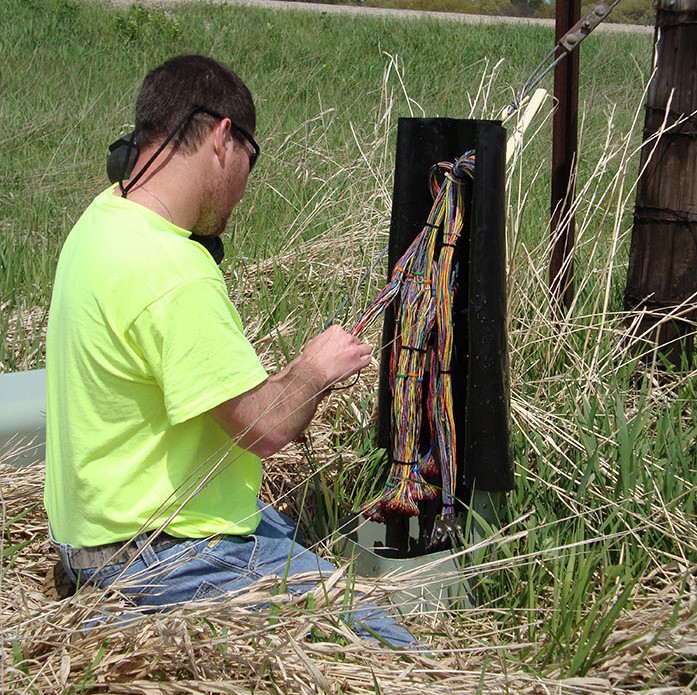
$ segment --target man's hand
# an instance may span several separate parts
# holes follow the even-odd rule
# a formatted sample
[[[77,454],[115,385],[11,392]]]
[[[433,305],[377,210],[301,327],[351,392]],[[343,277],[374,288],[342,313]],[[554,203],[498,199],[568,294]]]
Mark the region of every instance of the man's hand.
[[[372,350],[371,346],[361,341],[356,337],[346,332],[339,325],[334,325],[308,342],[301,355],[292,362],[298,369],[306,370],[318,379],[318,393],[322,393],[334,384],[353,375],[370,364]]]
[[[372,347],[335,325],[309,341],[300,355],[280,371],[255,388],[218,406],[210,411],[213,417],[240,446],[262,457],[270,456],[301,434],[305,430],[323,397],[327,395],[332,385],[355,374],[370,364]]]

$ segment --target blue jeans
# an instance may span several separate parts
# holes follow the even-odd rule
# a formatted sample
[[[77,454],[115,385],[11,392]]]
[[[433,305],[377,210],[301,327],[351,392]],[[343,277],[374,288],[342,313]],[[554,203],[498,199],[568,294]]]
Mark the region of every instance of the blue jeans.
[[[163,610],[176,604],[204,598],[223,598],[225,593],[244,589],[261,577],[276,576],[279,589],[295,592],[307,591],[335,571],[335,566],[295,542],[297,527],[292,520],[269,506],[261,506],[262,520],[254,534],[247,536],[218,535],[204,539],[186,539],[160,551],[146,546],[147,535],[138,536],[134,542],[142,551],[129,563],[115,563],[103,567],[75,570],[71,567],[67,553],[71,546],[52,540],[68,576],[78,585],[89,583],[105,588],[118,578],[120,591],[137,605],[157,610]],[[375,636],[393,647],[418,647],[413,636],[403,628],[383,609],[370,603],[351,610],[345,617],[357,634],[363,637]],[[294,576],[305,573],[317,573],[317,581],[311,582],[306,576],[295,582]]]

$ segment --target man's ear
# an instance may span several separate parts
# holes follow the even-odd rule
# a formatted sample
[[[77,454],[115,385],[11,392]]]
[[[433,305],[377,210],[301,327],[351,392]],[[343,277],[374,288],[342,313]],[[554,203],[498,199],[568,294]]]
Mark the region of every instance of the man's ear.
[[[223,161],[228,154],[227,148],[230,147],[232,139],[229,135],[231,126],[231,122],[229,118],[224,118],[216,122],[211,133],[212,143],[214,154],[219,160]]]

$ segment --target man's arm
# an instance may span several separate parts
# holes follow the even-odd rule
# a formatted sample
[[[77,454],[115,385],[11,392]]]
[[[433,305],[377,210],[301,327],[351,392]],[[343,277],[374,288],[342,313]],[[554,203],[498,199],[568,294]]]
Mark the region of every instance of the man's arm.
[[[322,399],[331,385],[356,373],[369,365],[371,357],[371,347],[337,326],[333,326],[326,331],[309,341],[302,353],[279,372],[255,388],[227,401],[212,409],[210,413],[236,443],[261,457],[270,456],[302,433],[309,423]]]

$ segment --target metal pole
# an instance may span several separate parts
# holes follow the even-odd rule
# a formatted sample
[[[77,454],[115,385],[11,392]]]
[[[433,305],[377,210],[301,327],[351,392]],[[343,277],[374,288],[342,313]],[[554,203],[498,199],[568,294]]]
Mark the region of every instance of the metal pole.
[[[551,255],[549,269],[549,284],[554,316],[558,318],[571,306],[574,292],[573,279],[574,219],[570,213],[575,195],[574,173],[577,145],[579,50],[574,50],[554,68],[554,96],[557,105],[553,120],[553,140],[551,194]],[[557,0],[555,42],[559,41],[580,19],[580,0]]]

